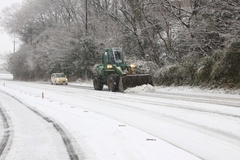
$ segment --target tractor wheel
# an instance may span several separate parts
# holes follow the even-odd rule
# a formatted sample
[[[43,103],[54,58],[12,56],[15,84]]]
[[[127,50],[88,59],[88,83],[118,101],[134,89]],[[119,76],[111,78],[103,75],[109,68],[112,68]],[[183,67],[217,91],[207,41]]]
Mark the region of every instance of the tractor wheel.
[[[101,80],[101,76],[94,76],[93,83],[95,91],[96,90],[102,90],[103,88],[103,84]]]
[[[107,80],[108,84],[108,87],[109,91],[115,92],[118,91],[118,86],[119,80],[118,79],[118,75],[114,74],[112,74],[108,76],[108,82]]]

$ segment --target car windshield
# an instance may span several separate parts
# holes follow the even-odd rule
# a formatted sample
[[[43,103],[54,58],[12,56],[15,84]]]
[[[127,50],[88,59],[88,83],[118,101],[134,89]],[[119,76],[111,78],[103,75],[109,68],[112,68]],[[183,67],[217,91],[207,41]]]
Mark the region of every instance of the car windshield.
[[[56,77],[64,77],[66,76],[62,73],[58,73],[57,72]]]

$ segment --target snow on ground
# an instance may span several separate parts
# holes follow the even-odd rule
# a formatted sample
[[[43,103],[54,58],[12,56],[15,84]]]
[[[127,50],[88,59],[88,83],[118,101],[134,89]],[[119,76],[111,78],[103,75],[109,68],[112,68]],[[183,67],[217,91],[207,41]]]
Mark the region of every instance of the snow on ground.
[[[218,88],[212,89],[214,88],[207,88],[195,86],[157,86],[158,89],[162,91],[166,91],[177,92],[191,92],[202,93],[206,93],[223,94],[234,94],[239,95],[240,93],[240,89],[230,89]]]
[[[56,85],[0,80],[0,90],[4,91],[19,99],[23,103],[40,112],[61,126],[70,138],[73,145],[80,159],[117,160],[150,160],[167,159],[178,160],[209,159],[224,159],[237,160],[240,155],[240,128],[238,127],[240,124],[240,111],[239,107],[231,107],[223,105],[212,104],[190,101],[185,101],[181,99],[172,99],[172,97],[187,94],[213,96],[213,94],[207,91],[197,90],[187,87],[154,87],[147,85],[139,86],[128,90],[124,93],[114,93],[106,91],[97,91],[93,90],[92,82],[80,82],[69,83],[69,86],[61,85]],[[43,159],[60,159],[57,153],[62,150],[63,159],[67,159],[63,144],[54,135],[58,134],[52,129],[50,124],[46,124],[41,118],[26,110],[22,105],[15,102],[8,96],[1,93],[0,102],[0,107],[5,110],[10,119],[13,140],[9,152],[6,156],[6,160],[18,159],[39,159],[45,156]],[[50,154],[38,155],[38,148],[31,148],[34,152],[28,153],[30,147],[35,145],[40,146],[45,146]],[[218,97],[225,97],[239,98],[239,95],[223,94],[223,92],[215,92]],[[232,116],[217,114],[220,113],[235,114],[236,116]],[[164,92],[173,93],[177,93],[170,97]],[[6,79],[9,75],[0,75],[1,76]],[[52,136],[56,138],[53,140],[47,140]],[[72,87],[72,85],[77,85],[77,87]],[[41,96],[44,92],[44,98]],[[39,130],[42,130],[39,136]],[[30,141],[27,135],[31,137]]]
[[[140,86],[137,86],[133,88],[130,88],[124,91],[127,93],[147,93],[156,92],[156,89],[160,91],[164,91],[179,92],[183,92],[190,93],[188,92],[197,93],[206,93],[225,94],[231,94],[240,95],[240,89],[233,89],[215,88],[206,88],[195,86],[156,86],[152,87],[151,85],[144,85]],[[69,82],[70,85],[87,86],[93,86],[93,82],[91,80],[85,81],[78,80],[75,82]],[[3,79],[11,79],[14,77],[10,74],[0,74],[0,78]],[[105,85],[104,87],[106,87]]]
[[[75,141],[77,150],[82,150],[82,152],[79,151],[79,155],[83,154],[84,159],[96,159],[100,160],[111,159],[121,160],[124,159],[128,160],[137,159],[147,159],[152,160],[160,158],[176,160],[179,156],[182,159],[198,159],[198,158],[168,143],[145,132],[119,121],[115,120],[103,115],[89,111],[87,111],[83,108],[79,107],[79,104],[84,106],[87,105],[94,105],[97,107],[101,107],[101,105],[89,102],[89,99],[84,100],[84,98],[79,99],[78,97],[68,97],[66,100],[66,96],[54,93],[50,91],[46,91],[45,94],[47,98],[41,99],[41,97],[36,95],[37,91],[41,92],[42,89],[32,89],[26,86],[19,86],[16,84],[11,84],[7,83],[5,87],[0,87],[3,90],[19,98],[26,104],[30,105],[56,120],[56,121],[64,126],[72,136]],[[16,118],[12,113],[22,116],[15,110],[7,107],[6,100],[0,99],[1,103],[3,101],[3,107],[8,108],[8,113],[11,118],[11,123],[13,123],[14,136],[11,148],[7,156],[6,160],[11,160],[17,157],[20,159],[42,159],[37,157],[44,157],[43,159],[53,159],[57,157],[56,154],[50,154],[56,152],[51,143],[52,143],[45,138],[42,142],[39,136],[35,137],[38,133],[43,137],[48,137],[48,134],[42,131],[40,133],[37,128],[32,126],[34,123],[29,113],[19,108],[19,112],[25,113],[23,117],[27,120],[19,120],[20,117]],[[47,146],[48,151],[46,156],[41,154],[36,147],[31,147],[35,145],[40,146]],[[23,140],[26,138],[31,137],[31,141]],[[28,154],[31,148],[35,151]],[[58,151],[63,149],[60,144]],[[19,128],[26,128],[27,130],[22,130]],[[50,127],[47,132],[55,132],[53,131],[49,131]],[[65,103],[68,101],[73,103]]]
[[[11,74],[5,74],[1,73],[0,75],[0,79],[4,79],[11,80],[13,79],[13,75]]]
[[[11,99],[11,98],[7,97],[0,92],[0,107],[3,107],[7,109],[8,116],[11,117],[10,124],[10,129],[14,134],[13,138],[8,141],[12,141],[11,149],[7,156],[6,160],[8,159],[12,160],[17,159],[43,159],[47,160],[47,159],[51,160],[52,158],[57,159],[68,159],[66,151],[63,147],[58,147],[63,145],[63,143],[60,136],[54,128],[52,128],[50,123],[43,122],[44,120],[40,118],[34,113],[18,102]],[[11,100],[11,103],[7,102]]]
[[[158,91],[172,92],[179,93],[183,93],[181,92],[188,93],[200,93],[204,94],[208,93],[215,94],[223,94],[236,95],[240,95],[240,89],[233,89],[215,88],[217,89],[210,88],[206,88],[195,86],[157,86],[145,85],[144,83],[144,85],[126,89],[124,92],[127,93],[152,93]],[[76,82],[72,82],[68,83],[71,85],[86,86],[93,86],[93,82],[91,81],[80,81]],[[103,86],[106,88],[107,88],[107,86]]]
[[[208,93],[219,94],[223,94],[240,95],[240,89],[235,89],[217,88],[213,88],[193,86],[154,86],[154,87],[150,85],[141,85],[143,86],[138,86],[131,88],[126,89],[125,92],[126,93],[152,93],[157,91],[155,90],[162,91],[172,92],[179,93],[177,92],[194,93]],[[88,86],[93,86],[93,82],[91,80],[87,81],[83,81],[79,80],[75,82],[70,82],[69,84],[73,85]],[[104,87],[106,87],[105,85]]]
[[[150,92],[151,93],[156,91],[154,87],[152,85],[146,84],[148,85],[145,84],[141,86],[132,87],[134,88],[129,88],[124,91],[126,93],[149,93]]]

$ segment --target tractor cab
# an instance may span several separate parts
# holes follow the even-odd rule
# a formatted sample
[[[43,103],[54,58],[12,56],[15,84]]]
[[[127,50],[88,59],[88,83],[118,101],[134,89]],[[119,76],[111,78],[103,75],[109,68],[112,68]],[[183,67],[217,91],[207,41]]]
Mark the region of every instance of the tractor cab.
[[[112,65],[114,64],[118,65],[119,64],[123,64],[124,62],[124,58],[123,53],[121,49],[113,48],[109,49],[106,49],[104,53],[103,52],[103,56],[102,58],[103,62],[101,63],[106,64]]]

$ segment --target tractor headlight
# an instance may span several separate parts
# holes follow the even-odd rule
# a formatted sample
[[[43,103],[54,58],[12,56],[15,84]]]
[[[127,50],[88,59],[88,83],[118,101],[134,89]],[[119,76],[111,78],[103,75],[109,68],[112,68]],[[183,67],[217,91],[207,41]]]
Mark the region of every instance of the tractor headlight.
[[[131,66],[130,64],[131,68],[136,68],[136,64],[131,64]]]
[[[107,67],[107,69],[110,69],[114,67],[110,64],[108,64]]]

